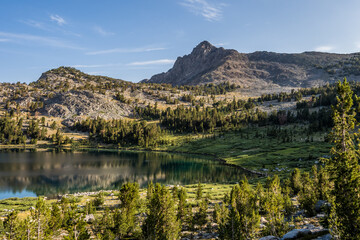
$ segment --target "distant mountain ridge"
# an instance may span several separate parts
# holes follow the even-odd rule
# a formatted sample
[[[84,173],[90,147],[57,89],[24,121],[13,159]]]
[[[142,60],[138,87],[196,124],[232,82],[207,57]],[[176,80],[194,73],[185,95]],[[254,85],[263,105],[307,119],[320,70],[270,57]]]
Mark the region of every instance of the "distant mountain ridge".
[[[191,53],[182,57],[178,57],[172,68],[165,73],[156,74],[149,79],[141,81],[147,83],[166,83],[174,85],[195,85],[212,83],[217,84],[224,82],[234,83],[246,88],[257,88],[273,86],[284,87],[308,87],[322,85],[328,82],[332,83],[345,76],[356,81],[360,80],[360,68],[359,53],[347,54],[339,54],[316,52],[308,52],[291,54],[260,51],[248,54],[240,53],[235,50],[215,47],[207,41],[203,41],[194,48]]]
[[[240,53],[235,50],[230,50],[213,46],[209,42],[205,41],[194,48],[190,54],[178,58],[171,69],[167,72],[155,75],[149,80],[144,80],[145,84],[139,84],[103,76],[96,76],[84,73],[72,67],[61,67],[47,71],[36,81],[29,84],[20,84],[0,83],[0,100],[14,109],[23,108],[30,114],[56,117],[64,120],[63,124],[70,125],[85,117],[110,119],[129,118],[135,118],[138,113],[136,109],[157,104],[163,109],[181,104],[190,104],[186,97],[199,92],[201,88],[173,88],[169,86],[161,86],[145,83],[163,83],[175,85],[190,85],[219,84],[220,86],[204,86],[204,88],[219,95],[219,99],[234,98],[258,97],[264,94],[291,92],[294,88],[317,86],[335,82],[346,76],[349,81],[360,81],[360,53],[338,54],[311,52],[306,52],[298,54],[288,54],[268,52]],[[237,84],[239,88],[232,87],[233,91],[218,91],[221,86],[229,85],[221,83]],[[200,96],[210,95],[209,92]]]

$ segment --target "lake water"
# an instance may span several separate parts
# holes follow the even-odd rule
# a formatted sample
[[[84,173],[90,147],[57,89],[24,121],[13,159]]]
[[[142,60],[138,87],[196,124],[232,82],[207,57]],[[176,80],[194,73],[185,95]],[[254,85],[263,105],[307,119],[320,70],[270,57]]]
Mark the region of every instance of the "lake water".
[[[98,152],[76,153],[34,152],[0,152],[0,199],[12,197],[39,196],[38,195],[54,196],[58,194],[79,192],[80,191],[94,191],[102,189],[118,189],[122,183],[136,181],[143,187],[147,185],[150,181],[173,185],[178,184],[192,184],[200,182],[217,183],[233,183],[238,181],[245,172],[236,168],[224,165],[216,161],[190,155],[147,152],[123,152]]]

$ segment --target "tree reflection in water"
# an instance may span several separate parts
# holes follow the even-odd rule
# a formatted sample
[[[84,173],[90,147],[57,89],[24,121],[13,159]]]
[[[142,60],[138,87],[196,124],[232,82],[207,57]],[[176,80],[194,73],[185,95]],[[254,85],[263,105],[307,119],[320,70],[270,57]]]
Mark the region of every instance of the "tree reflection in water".
[[[70,193],[82,191],[93,191],[103,189],[117,189],[123,182],[137,182],[142,186],[146,186],[149,181],[158,182],[165,184],[191,184],[199,182],[224,183],[229,183],[238,181],[245,172],[239,169],[224,165],[219,162],[189,155],[148,152],[98,152],[76,153],[34,152],[0,152],[0,199],[2,192],[7,192],[7,197],[9,191],[14,193],[25,191],[32,192],[38,195],[52,195],[62,193]]]

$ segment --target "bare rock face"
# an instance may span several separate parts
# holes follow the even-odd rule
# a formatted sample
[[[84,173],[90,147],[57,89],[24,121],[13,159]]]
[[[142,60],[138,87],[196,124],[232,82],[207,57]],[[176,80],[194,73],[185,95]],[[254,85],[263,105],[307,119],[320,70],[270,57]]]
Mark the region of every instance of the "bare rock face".
[[[298,239],[305,236],[310,235],[311,235],[311,231],[308,229],[293,229],[293,230],[285,234],[282,238],[282,240]]]
[[[58,93],[56,96],[45,101],[44,112],[48,115],[56,117],[60,117],[65,119],[74,118],[78,116],[83,116],[95,118],[97,117],[101,117],[105,119],[117,119],[126,116],[130,116],[132,109],[128,105],[121,103],[111,97],[108,97],[101,94],[92,93],[87,91],[80,91],[78,92]]]
[[[178,57],[172,69],[171,69],[166,73],[162,73],[154,76],[146,82],[157,83],[170,83],[174,85],[194,85],[213,81],[212,80],[212,77],[206,74],[212,71],[214,71],[219,67],[224,64],[227,58],[236,58],[239,63],[241,60],[246,61],[245,57],[234,50],[226,50],[222,48],[217,48],[206,41],[202,41],[198,46],[196,46],[190,54],[182,57]]]
[[[274,236],[266,236],[259,239],[260,240],[279,240],[279,238]]]
[[[168,72],[155,75],[148,80],[143,80],[143,82],[156,83],[169,83],[173,85],[195,85],[211,83],[217,84],[225,82],[234,83],[246,88],[259,88],[275,86],[278,87],[305,87],[316,86],[330,82],[336,81],[345,73],[341,70],[336,67],[341,62],[343,69],[346,65],[346,61],[354,57],[358,56],[358,54],[335,54],[315,52],[306,52],[298,54],[284,54],[269,52],[256,52],[248,54],[239,53],[235,50],[230,50],[215,47],[208,42],[204,41],[194,48],[190,54],[182,57],[178,57],[173,67]],[[354,76],[350,75],[351,80],[360,80],[360,76]]]
[[[132,84],[119,79],[115,79],[107,77],[90,75],[70,67],[58,67],[60,68],[50,70],[42,74],[38,81],[29,84],[37,91],[26,97],[21,100],[20,105],[24,106],[28,105],[39,98],[44,104],[43,108],[38,110],[45,115],[62,118],[67,125],[71,125],[75,121],[86,117],[95,118],[100,117],[108,120],[131,116],[133,111],[133,106],[121,102],[115,99],[115,89]]]

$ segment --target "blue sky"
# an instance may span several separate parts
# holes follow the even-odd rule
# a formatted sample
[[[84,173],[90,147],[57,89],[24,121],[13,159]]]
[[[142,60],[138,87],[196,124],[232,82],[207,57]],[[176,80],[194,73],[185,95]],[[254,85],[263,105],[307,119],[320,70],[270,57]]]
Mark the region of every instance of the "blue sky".
[[[178,56],[188,54],[200,41],[207,40],[217,46],[235,49],[241,52],[250,52],[262,50],[280,52],[324,51],[341,53],[360,52],[360,1],[354,0],[206,0],[110,0],[103,1],[93,0],[0,0],[0,82],[31,82],[37,80],[42,72],[61,66],[72,66],[90,74],[103,75],[136,82],[169,69]]]

